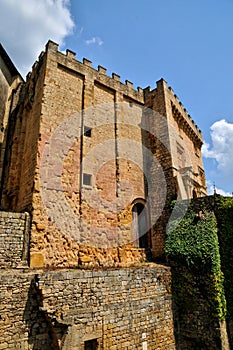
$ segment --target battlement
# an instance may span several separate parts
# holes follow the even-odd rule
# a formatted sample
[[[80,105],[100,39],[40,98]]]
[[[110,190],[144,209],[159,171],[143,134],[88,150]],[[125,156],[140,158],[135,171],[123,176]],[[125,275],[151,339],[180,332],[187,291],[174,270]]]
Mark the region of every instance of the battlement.
[[[146,192],[143,174],[146,158],[141,150],[145,145],[155,154],[162,166],[168,170],[166,181],[168,182],[169,196],[174,196],[179,184],[175,187],[176,173],[171,170],[185,167],[178,162],[177,147],[178,142],[181,151],[187,149],[193,164],[193,172],[196,176],[194,185],[198,196],[205,194],[205,180],[203,180],[203,167],[200,148],[202,142],[201,133],[177,97],[167,85],[164,79],[160,79],[152,91],[150,87],[134,89],[133,82],[127,80],[122,84],[120,75],[114,72],[109,76],[106,68],[100,65],[95,69],[91,61],[84,57],[80,62],[76,58],[76,53],[68,48],[65,53],[59,51],[58,44],[49,41],[27,77],[15,122],[22,123],[22,127],[13,128],[12,139],[15,145],[10,150],[8,176],[11,180],[4,179],[2,203],[2,208],[17,211],[33,211],[31,236],[36,240],[30,254],[30,263],[32,267],[53,266],[71,267],[86,264],[106,264],[111,265],[132,262],[140,262],[146,259],[145,252],[138,242],[133,245],[134,229],[132,222],[132,209],[136,200],[146,201]],[[62,230],[68,233],[68,238],[57,235],[57,227],[52,227],[50,216],[43,213],[40,184],[41,176],[39,172],[42,166],[39,160],[43,158],[44,146],[57,130],[68,120],[77,137],[64,162],[64,170],[62,174],[55,172],[52,177],[56,184],[62,178],[64,196],[68,198],[73,213],[79,213],[82,220],[82,228],[77,230],[77,225],[70,225],[71,220],[67,219]],[[111,170],[103,167],[96,173],[91,164],[80,166],[97,144],[103,144],[114,139],[114,145],[120,145],[122,140],[132,140],[132,155],[137,155],[138,167],[132,162],[130,152],[128,163],[126,150],[114,146],[109,148],[109,156],[113,165]],[[104,204],[94,197],[92,208],[98,208],[98,212],[87,207],[87,194],[96,188],[103,198],[110,194],[114,200],[126,192],[117,185],[121,177],[126,177],[133,189],[130,195],[130,205],[124,208],[124,213],[119,215],[112,209],[106,212]],[[100,232],[103,244],[103,251],[97,252],[98,242],[93,242],[94,248],[86,253],[75,240],[69,241],[73,231],[80,237],[80,242],[87,242],[92,229]],[[158,231],[157,227],[148,232],[148,242],[154,258],[164,255],[164,232],[161,226],[160,239],[153,233]],[[126,235],[120,235],[120,246],[127,245],[127,252],[123,251],[123,257],[116,249],[111,250],[113,231],[117,228],[121,232],[123,225]],[[127,103],[131,108],[133,103],[141,107],[152,108],[155,115],[159,114],[163,123],[159,124],[156,119],[141,113],[140,109],[118,108],[118,104]],[[153,166],[150,170],[151,182],[151,191],[154,203],[158,203],[157,176]],[[152,136],[154,130],[164,138],[169,151],[166,155]],[[38,238],[42,230],[57,238],[48,245],[46,236],[41,242]],[[141,132],[145,118],[147,118],[148,136]],[[56,246],[62,246],[55,257],[51,252]],[[87,191],[84,181],[88,176],[91,180]],[[187,196],[191,198],[193,194],[191,187],[187,187]],[[169,131],[173,129],[177,136],[177,143]],[[101,162],[105,155],[100,152],[97,160]],[[29,147],[24,147],[23,139],[27,140]],[[85,135],[85,128],[91,131],[89,135]],[[102,106],[111,106],[107,112]],[[59,201],[59,192],[56,192],[56,201]],[[66,215],[62,208],[60,217]],[[73,116],[80,116],[73,122]],[[104,249],[110,249],[106,256]],[[73,159],[72,152],[76,155]],[[182,187],[186,185],[180,182]],[[60,212],[57,207],[55,211]]]
[[[151,105],[153,105],[153,99],[160,99],[160,96],[164,96],[167,102],[170,106],[171,112],[173,117],[176,121],[179,127],[179,129],[183,129],[184,131],[199,148],[203,144],[203,140],[201,131],[195,123],[186,109],[181,102],[178,97],[174,92],[172,88],[167,86],[167,82],[162,78],[156,82],[156,88],[153,89],[149,86],[144,89],[144,93],[150,98]]]
[[[178,107],[180,111],[184,116],[187,121],[192,123],[192,126],[194,126],[197,132],[201,134],[201,131],[195,123],[191,116],[190,115],[187,110],[183,105],[183,104],[180,100],[178,96],[174,93],[173,89],[169,86],[168,89],[171,93],[175,100],[175,103],[173,102],[174,105],[179,104],[179,107]]]
[[[2,191],[0,218],[0,267],[2,310],[0,320],[3,333],[0,349],[59,348],[66,350],[93,348],[107,349],[146,348],[175,349],[177,343],[183,348],[200,348],[200,338],[202,348],[229,349],[219,344],[227,344],[225,325],[216,317],[225,313],[223,288],[209,274],[213,267],[208,260],[194,258],[196,268],[208,267],[198,278],[194,270],[190,269],[182,253],[174,249],[169,256],[175,263],[172,270],[166,266],[158,265],[151,261],[163,261],[168,252],[165,247],[168,220],[173,218],[180,204],[176,203],[171,215],[171,201],[175,198],[185,198],[200,197],[206,194],[205,180],[200,148],[202,139],[200,131],[176,95],[162,78],[153,91],[150,87],[135,90],[132,82],[127,80],[122,84],[120,75],[114,72],[108,77],[106,68],[99,65],[96,70],[89,59],[83,58],[81,63],[76,58],[76,53],[68,49],[64,52],[58,52],[58,44],[49,41],[28,75],[26,83],[20,83],[18,92],[8,99],[10,107],[7,118],[9,132],[5,141],[6,159],[3,164]],[[190,207],[196,212],[205,214],[196,216],[190,211],[189,227],[183,226],[183,232],[194,233],[190,238],[194,241],[198,224],[204,235],[215,243],[210,248],[210,253],[216,255],[218,265],[220,261],[216,230],[221,228],[221,223],[211,222],[211,226],[206,224],[206,220],[212,217],[216,202],[215,198],[207,199]],[[174,316],[173,300],[179,291],[180,284],[172,282],[184,281],[183,294]],[[186,278],[189,273],[188,287],[193,289],[192,299],[186,292]],[[214,299],[206,296],[205,290],[212,290]],[[214,309],[215,295],[222,296]],[[152,113],[143,113],[145,108],[152,108]],[[216,269],[214,277],[218,278],[221,271]],[[142,108],[131,108],[134,102]],[[125,102],[125,108],[119,108],[120,104]],[[183,322],[173,322],[174,318]]]
[[[144,93],[144,89],[140,87],[135,88],[132,82],[126,79],[124,83],[121,80],[121,76],[113,71],[111,75],[107,75],[107,69],[99,64],[96,70],[92,65],[92,61],[84,57],[82,60],[82,62],[76,59],[76,53],[68,49],[66,51],[66,55],[58,50],[59,45],[50,40],[46,45],[46,52],[51,52],[58,55],[67,66],[68,68],[73,64],[72,68],[75,68],[75,64],[81,65],[82,65],[87,69],[91,71],[95,78],[99,78],[103,80],[105,76],[107,83],[114,85],[114,89],[119,89],[124,91],[122,92],[127,94],[131,92],[137,99],[142,100]],[[66,62],[64,62],[65,58]],[[33,69],[35,68],[33,65]]]
[[[176,120],[180,127],[182,127],[190,136],[190,137],[194,138],[200,146],[203,142],[201,130],[198,127],[186,109],[183,105],[183,104],[170,86],[168,88],[167,83],[164,79],[161,79],[155,83],[157,86],[155,90],[163,89],[166,93],[171,102],[171,106],[174,119]]]
[[[38,70],[38,68],[45,55],[45,53],[50,52],[59,56],[62,60],[62,64],[68,68],[76,70],[75,65],[78,64],[78,72],[82,66],[84,74],[88,69],[93,75],[94,73],[94,78],[101,82],[107,83],[111,88],[115,89],[120,90],[125,94],[132,94],[135,99],[142,103],[144,102],[144,93],[152,93],[158,90],[163,89],[167,91],[171,100],[172,108],[179,121],[182,119],[186,126],[189,130],[191,134],[195,133],[197,138],[199,139],[199,143],[203,143],[201,131],[195,123],[188,112],[170,86],[167,86],[167,82],[163,79],[158,80],[156,83],[156,88],[152,90],[150,86],[145,88],[137,87],[137,89],[134,88],[134,84],[130,81],[126,79],[124,84],[121,80],[121,76],[113,71],[111,75],[107,75],[107,69],[99,64],[96,70],[92,65],[92,61],[84,57],[81,61],[77,60],[76,56],[76,52],[69,49],[67,49],[65,54],[59,51],[59,45],[52,41],[50,39],[46,45],[46,51],[41,53],[38,59],[32,67],[32,72],[28,73],[27,80],[31,77],[33,72]]]

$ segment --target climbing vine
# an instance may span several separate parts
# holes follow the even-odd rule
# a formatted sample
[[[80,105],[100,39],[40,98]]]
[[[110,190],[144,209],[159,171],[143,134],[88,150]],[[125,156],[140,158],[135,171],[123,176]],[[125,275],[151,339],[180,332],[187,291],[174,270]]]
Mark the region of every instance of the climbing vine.
[[[233,320],[233,197],[224,197],[217,195],[215,198],[215,214],[217,219],[218,225],[218,231],[220,246],[221,264],[224,275],[224,286],[227,303],[227,317],[231,320]]]
[[[204,295],[212,315],[221,320],[225,318],[226,312],[226,305],[223,286],[223,275],[221,271],[221,263],[219,249],[218,234],[216,217],[213,212],[194,211],[192,205],[180,223],[178,218],[171,223],[168,232],[165,248],[166,253],[170,260],[179,269],[179,273],[174,274],[173,282],[174,294],[177,304],[183,307],[195,308],[199,301],[200,295]],[[178,211],[182,211],[182,207],[176,206]]]

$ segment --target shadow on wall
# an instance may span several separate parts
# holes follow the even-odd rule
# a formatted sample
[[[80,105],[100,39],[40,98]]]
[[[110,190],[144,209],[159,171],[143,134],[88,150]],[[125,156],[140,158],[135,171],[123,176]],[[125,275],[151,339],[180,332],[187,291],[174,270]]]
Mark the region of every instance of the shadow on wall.
[[[198,350],[216,350],[225,349],[222,344],[221,328],[220,326],[221,322],[212,312],[207,296],[211,294],[210,280],[208,274],[195,272],[186,267],[177,264],[172,267],[172,284],[173,306],[174,328],[176,344],[176,350],[183,350],[187,349]]]
[[[215,197],[204,197],[193,200],[190,204],[185,216],[180,221],[177,211],[177,220],[171,223],[166,242],[166,250],[172,270],[172,286],[174,326],[177,349],[210,350],[230,349],[228,336],[226,326],[227,301],[225,297],[224,284],[224,276],[221,269],[221,257],[219,247],[219,222],[216,218],[214,211]],[[182,212],[183,203],[181,201],[178,207],[180,212]],[[228,246],[232,246],[228,241]]]
[[[28,344],[33,345],[32,350],[57,350],[61,349],[65,339],[67,333],[68,325],[58,324],[55,317],[50,317],[47,313],[47,311],[43,310],[43,299],[41,290],[38,287],[38,275],[35,275],[35,277],[32,281],[28,293],[28,297],[25,308],[23,318],[27,326],[28,332]]]

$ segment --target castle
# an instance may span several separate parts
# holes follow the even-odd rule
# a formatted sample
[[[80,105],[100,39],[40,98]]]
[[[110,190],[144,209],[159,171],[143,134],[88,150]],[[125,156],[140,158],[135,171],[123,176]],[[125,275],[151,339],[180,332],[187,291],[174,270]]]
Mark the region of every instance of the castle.
[[[81,263],[105,264],[104,258],[94,248],[108,248],[109,259],[118,262],[116,248],[122,247],[127,249],[130,261],[142,259],[145,248],[153,258],[163,256],[167,207],[173,199],[178,196],[183,199],[206,195],[206,186],[201,154],[202,137],[200,131],[165,81],[161,79],[153,91],[149,88],[134,90],[132,83],[121,84],[119,75],[113,73],[111,78],[106,75],[106,69],[100,66],[97,71],[91,67],[91,62],[86,59],[81,63],[75,59],[75,54],[67,49],[66,55],[59,52],[56,44],[50,41],[24,83],[9,64],[5,69],[14,76],[4,82],[2,98],[8,101],[1,115],[2,132],[1,137],[1,206],[3,210],[20,212],[25,211],[30,212],[32,220],[30,254],[30,267],[52,266],[57,267],[76,267],[78,259],[76,251],[79,251]],[[81,256],[82,246],[93,248],[91,254]]]
[[[159,80],[155,88],[135,89],[130,81],[122,82],[116,72],[109,78],[104,67],[99,66],[97,71],[86,57],[81,64],[73,51],[67,50],[65,54],[58,51],[58,45],[50,40],[24,82],[4,49],[0,45],[0,118],[1,126],[0,153],[1,201],[0,223],[2,231],[0,246],[3,288],[5,298],[10,295],[13,303],[17,303],[19,316],[12,335],[6,327],[1,349],[164,349],[175,349],[171,292],[169,285],[171,277],[169,267],[154,262],[164,262],[164,248],[167,224],[171,215],[171,203],[175,200],[186,200],[206,196],[206,186],[201,151],[203,141],[201,132],[172,90],[163,79]],[[4,306],[9,313],[4,319],[5,324],[12,323],[9,304]],[[14,278],[9,279],[9,271],[13,271]]]

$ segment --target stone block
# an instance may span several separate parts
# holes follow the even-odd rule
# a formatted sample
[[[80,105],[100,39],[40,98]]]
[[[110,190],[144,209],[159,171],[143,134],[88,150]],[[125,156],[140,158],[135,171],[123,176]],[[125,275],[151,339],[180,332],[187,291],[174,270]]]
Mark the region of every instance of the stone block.
[[[41,253],[31,253],[30,256],[30,267],[33,268],[40,268],[44,267],[44,255]]]

